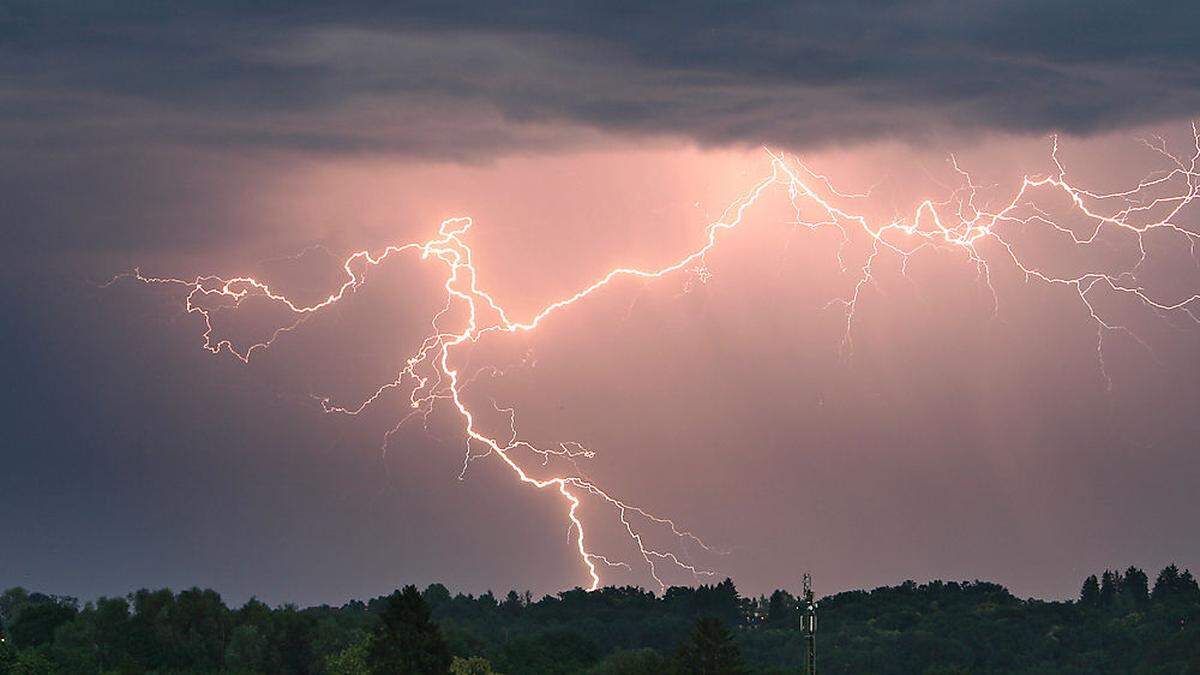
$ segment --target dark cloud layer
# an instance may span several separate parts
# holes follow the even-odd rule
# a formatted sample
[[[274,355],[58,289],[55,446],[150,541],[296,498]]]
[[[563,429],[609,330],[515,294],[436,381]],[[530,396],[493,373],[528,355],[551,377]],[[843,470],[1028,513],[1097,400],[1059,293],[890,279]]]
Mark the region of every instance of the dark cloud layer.
[[[318,151],[376,151],[459,157],[579,142],[579,128],[682,137],[708,143],[829,144],[881,137],[917,138],[951,129],[1079,133],[1187,116],[1200,109],[1200,6],[1191,2],[1095,2],[591,3],[336,3],[225,3],[211,2],[119,3],[7,2],[0,10],[0,132],[7,144],[46,151],[96,144],[159,143],[282,147]]]

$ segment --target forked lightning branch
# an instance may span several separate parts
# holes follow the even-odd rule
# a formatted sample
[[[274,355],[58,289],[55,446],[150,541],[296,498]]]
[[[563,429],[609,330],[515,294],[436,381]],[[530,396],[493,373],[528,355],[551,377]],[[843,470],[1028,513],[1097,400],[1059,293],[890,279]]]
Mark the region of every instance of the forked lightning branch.
[[[855,328],[856,312],[881,258],[894,257],[906,271],[909,258],[926,249],[954,251],[978,270],[980,280],[996,298],[991,279],[993,265],[1014,265],[1029,283],[1070,289],[1095,326],[1097,367],[1107,381],[1103,339],[1112,332],[1124,332],[1138,339],[1136,330],[1104,314],[1095,300],[1101,292],[1123,296],[1160,315],[1177,315],[1197,324],[1198,292],[1164,296],[1139,284],[1139,275],[1155,262],[1146,249],[1147,235],[1166,233],[1194,256],[1198,230],[1179,220],[1200,193],[1200,132],[1193,123],[1190,148],[1178,153],[1156,138],[1145,141],[1147,151],[1158,155],[1163,167],[1121,192],[1096,192],[1075,183],[1059,158],[1057,138],[1051,145],[1052,174],[1022,176],[998,206],[990,209],[968,171],[953,163],[960,184],[938,197],[924,200],[908,216],[875,223],[845,206],[870,197],[839,192],[826,177],[783,153],[766,151],[769,170],[705,229],[702,244],[658,268],[617,267],[590,284],[525,316],[516,316],[498,301],[479,277],[469,234],[474,222],[466,217],[443,221],[431,239],[353,253],[343,261],[344,281],[319,302],[304,305],[258,278],[205,276],[188,279],[148,275],[139,270],[117,277],[181,288],[187,310],[201,319],[203,347],[214,354],[227,354],[245,362],[302,326],[306,319],[346,299],[368,281],[370,270],[385,264],[433,264],[441,274],[441,310],[432,316],[426,336],[409,355],[401,372],[389,374],[371,395],[359,401],[320,400],[329,414],[355,415],[391,399],[383,395],[397,390],[407,395],[407,411],[398,415],[396,428],[443,405],[456,415],[466,447],[465,462],[489,456],[503,463],[518,482],[557,496],[589,588],[600,587],[606,567],[640,568],[663,590],[668,570],[698,578],[714,574],[685,553],[693,545],[712,550],[691,531],[671,519],[650,512],[592,482],[579,471],[548,473],[550,462],[526,462],[528,451],[544,460],[560,455],[574,465],[593,456],[590,449],[568,439],[548,448],[523,440],[515,409],[499,402],[485,413],[506,415],[509,423],[503,436],[486,432],[481,421],[484,413],[467,404],[464,394],[474,379],[463,371],[467,351],[495,334],[535,332],[543,321],[623,278],[651,282],[674,275],[711,274],[704,261],[729,231],[742,227],[764,195],[782,190],[791,206],[797,227],[834,229],[843,243],[833,254],[853,283],[849,294],[831,299],[829,306],[844,311],[847,346]],[[1018,231],[1037,227],[1072,245],[1084,247],[1103,235],[1129,248],[1132,264],[1118,270],[1098,263],[1064,275],[1028,260],[1014,243]],[[211,303],[215,300],[236,308],[250,298],[274,304],[292,316],[266,339],[242,348],[223,335]],[[585,501],[601,506],[632,545],[630,559],[593,548],[580,510]],[[1056,214],[1038,204],[1049,193],[1066,198],[1067,207]],[[844,248],[863,244],[862,265],[847,265]]]

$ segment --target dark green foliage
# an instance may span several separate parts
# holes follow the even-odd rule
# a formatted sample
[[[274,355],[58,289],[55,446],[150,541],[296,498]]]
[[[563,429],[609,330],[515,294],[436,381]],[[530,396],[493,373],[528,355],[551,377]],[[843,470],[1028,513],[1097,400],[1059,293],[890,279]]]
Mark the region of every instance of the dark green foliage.
[[[1200,588],[1197,587],[1197,583],[1188,570],[1181,572],[1176,565],[1170,565],[1161,571],[1156,581],[1152,594],[1154,599],[1159,600],[1172,601],[1194,599],[1200,594]]]
[[[564,631],[554,631],[535,636],[516,636],[505,644],[498,657],[497,668],[505,672],[516,672],[532,674],[575,673],[585,669],[599,658],[600,653],[595,644],[576,632]]]
[[[670,671],[673,667],[663,655],[652,649],[640,649],[636,650],[618,650],[610,654],[602,660],[592,669],[588,671],[590,675],[659,675]]]
[[[475,657],[466,658],[455,656],[451,663],[450,671],[451,675],[493,675],[494,673],[490,663],[485,658],[475,656]]]
[[[776,590],[771,594],[768,604],[765,620],[767,627],[785,629],[791,627],[798,626],[799,616],[799,610],[797,601],[789,592],[782,590]]]
[[[1124,602],[1135,606],[1144,605],[1149,599],[1149,593],[1148,578],[1145,572],[1131,565],[1124,573],[1121,594]]]
[[[367,663],[372,672],[378,675],[389,675],[397,673],[428,674],[448,673],[452,657],[449,649],[441,634],[439,627],[432,621],[430,608],[415,587],[410,585],[386,598],[379,622],[370,638],[367,650]]]
[[[16,661],[18,657],[18,652],[15,646],[9,641],[0,641],[0,674],[8,673],[10,668]]]
[[[231,611],[214,591],[138,591],[125,598],[103,598],[78,608],[76,601],[13,589],[0,595],[0,615],[8,640],[0,645],[0,675],[51,673],[120,675],[145,673],[366,675],[370,673],[447,673],[455,656],[459,672],[574,673],[611,674],[733,672],[799,673],[802,653],[795,596],[780,590],[766,597],[741,597],[730,580],[717,585],[669,589],[661,598],[640,588],[574,589],[534,601],[527,593],[507,593],[499,603],[491,592],[480,596],[453,594],[437,583],[419,594],[413,586],[366,603],[353,601],[339,607],[270,607],[254,599]],[[821,599],[817,651],[821,672],[830,674],[939,675],[970,673],[1179,675],[1200,672],[1200,588],[1190,573],[1171,565],[1156,576],[1152,591],[1147,575],[1136,567],[1087,578],[1077,603],[1017,599],[1000,585],[983,582],[932,582],[841,593]]]
[[[240,625],[231,631],[229,643],[225,651],[224,658],[225,666],[233,672],[242,673],[265,672],[269,662],[268,641],[256,625]]]
[[[18,587],[7,589],[0,596],[0,627],[6,628],[10,628],[20,610],[30,602],[29,594],[25,589]]]
[[[1085,607],[1093,608],[1100,606],[1100,587],[1097,577],[1093,574],[1086,578],[1081,589],[1080,604]]]
[[[368,639],[364,639],[350,646],[338,653],[327,657],[325,663],[325,672],[331,675],[370,675],[367,652],[369,643]]]
[[[7,631],[15,646],[22,649],[52,644],[57,629],[74,618],[78,612],[73,605],[56,601],[31,603],[23,608],[12,622]]]
[[[6,675],[57,675],[58,673],[71,671],[59,668],[51,659],[47,657],[44,648],[32,648],[21,651],[10,667]]]
[[[279,670],[283,672],[304,674],[317,672],[316,661],[312,647],[316,634],[316,620],[310,615],[300,612],[294,605],[286,605],[282,609],[274,611],[271,634],[275,647],[274,651],[280,655]]]
[[[1118,591],[1121,581],[1120,573],[1109,570],[1105,570],[1101,576],[1100,589],[1100,604],[1107,607],[1112,605],[1116,602]]]
[[[719,618],[705,617],[698,619],[689,639],[681,646],[676,657],[676,666],[679,671],[699,675],[722,675],[740,673],[744,671],[744,666],[739,649],[732,634]]]

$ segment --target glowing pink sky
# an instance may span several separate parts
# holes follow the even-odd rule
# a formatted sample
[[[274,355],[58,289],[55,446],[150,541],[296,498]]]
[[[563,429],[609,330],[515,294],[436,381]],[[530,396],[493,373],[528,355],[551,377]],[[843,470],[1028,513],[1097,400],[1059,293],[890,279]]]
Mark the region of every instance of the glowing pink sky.
[[[1095,327],[1071,293],[1025,281],[1010,265],[993,269],[999,312],[973,264],[957,253],[917,255],[903,276],[896,260],[883,260],[862,300],[848,347],[842,347],[845,313],[827,302],[852,290],[853,276],[839,272],[833,231],[794,229],[785,199],[765,197],[708,257],[709,283],[684,272],[654,283],[622,281],[548,321],[528,338],[491,338],[471,356],[471,365],[515,366],[469,395],[475,405],[516,405],[523,437],[545,444],[577,439],[598,453],[582,470],[609,491],[695,531],[725,555],[692,550],[693,560],[756,592],[790,584],[809,568],[828,590],[935,577],[994,578],[1021,593],[1069,595],[1081,572],[1106,565],[1188,563],[1191,543],[1170,534],[1186,528],[1190,473],[1187,401],[1196,387],[1187,365],[1196,337],[1146,313],[1114,309],[1155,346],[1155,357],[1120,334],[1106,340],[1104,358],[1115,389],[1107,394],[1097,358]],[[323,252],[254,265],[246,252],[292,252],[316,241],[337,250],[424,239],[442,218],[469,214],[481,280],[518,317],[593,280],[613,265],[661,266],[699,245],[706,224],[770,168],[764,150],[698,150],[677,145],[617,146],[506,159],[475,165],[414,163],[375,159],[249,163],[250,188],[222,206],[247,225],[235,240],[204,238],[196,271],[253,272],[305,297],[319,298],[336,284],[336,262]],[[439,303],[434,280],[412,262],[389,263],[335,313],[304,326],[243,372],[196,355],[196,321],[177,321],[194,332],[155,367],[199,360],[222,374],[195,400],[195,382],[172,383],[190,399],[192,425],[230,404],[230,389],[266,384],[289,400],[279,428],[237,442],[241,452],[260,452],[258,445],[290,445],[287,472],[316,472],[315,457],[345,466],[308,487],[335,501],[361,499],[393,515],[398,542],[349,556],[346,574],[361,581],[329,591],[371,592],[374,583],[441,580],[463,588],[527,586],[543,591],[587,582],[567,542],[561,502],[512,482],[498,461],[476,460],[459,483],[463,447],[447,410],[392,437],[383,461],[377,446],[405,409],[406,395],[394,396],[354,421],[312,414],[308,392],[352,403],[392,377]],[[804,156],[845,191],[874,191],[854,206],[881,223],[956,181],[944,150],[878,145]],[[1098,190],[1111,190],[1150,171],[1156,159],[1128,133],[1090,140],[1067,139],[1060,155],[1074,179]],[[997,198],[1009,199],[1021,175],[1050,169],[1048,140],[997,137],[955,155],[980,184],[998,183]],[[581,510],[598,552],[630,558],[609,514],[593,503]],[[1067,272],[1077,262],[1035,233],[1021,240],[1032,261]],[[1161,282],[1169,292],[1200,281],[1193,261],[1155,252],[1154,263],[1172,266]],[[281,316],[257,322],[250,306],[227,325],[257,337]],[[650,583],[644,569],[605,571],[605,583]],[[224,416],[252,425],[260,391]],[[338,476],[381,463],[388,471],[361,484]],[[201,466],[220,467],[230,449],[202,448]],[[388,552],[386,580],[368,572]],[[180,260],[141,261],[155,272]],[[388,536],[384,523],[371,523],[372,539]],[[666,573],[666,582],[690,583],[689,574]],[[861,265],[861,249],[846,252]]]

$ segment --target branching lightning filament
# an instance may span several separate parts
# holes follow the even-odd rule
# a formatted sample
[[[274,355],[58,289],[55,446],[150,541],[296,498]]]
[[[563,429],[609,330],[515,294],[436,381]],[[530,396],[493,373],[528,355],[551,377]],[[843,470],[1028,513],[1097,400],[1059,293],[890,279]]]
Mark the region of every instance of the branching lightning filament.
[[[1074,184],[1059,159],[1057,138],[1050,152],[1056,171],[1049,175],[1025,176],[998,208],[989,209],[971,176],[951,159],[959,182],[943,200],[922,200],[911,215],[878,224],[846,210],[845,203],[871,196],[837,191],[829,179],[783,153],[766,150],[770,171],[707,226],[702,244],[657,269],[613,268],[575,293],[551,302],[527,317],[515,317],[480,284],[468,236],[473,220],[465,217],[443,221],[432,239],[350,254],[343,262],[344,282],[321,301],[302,305],[255,278],[203,276],[188,280],[144,275],[140,270],[116,277],[178,287],[186,291],[186,309],[203,320],[203,347],[214,354],[228,353],[245,363],[311,317],[346,298],[366,282],[368,270],[405,256],[439,267],[445,302],[433,317],[427,335],[405,361],[404,368],[363,400],[345,405],[319,398],[325,412],[354,416],[375,405],[391,390],[407,391],[409,410],[388,433],[384,443],[410,419],[428,416],[435,407],[445,406],[459,419],[466,446],[462,478],[472,460],[495,456],[522,484],[557,494],[563,505],[569,537],[592,590],[600,586],[604,568],[640,566],[662,590],[667,587],[666,570],[700,579],[715,572],[690,561],[687,547],[714,550],[681,525],[622,500],[585,477],[578,464],[593,457],[593,450],[570,440],[543,448],[521,438],[517,410],[492,399],[490,412],[508,420],[504,435],[484,432],[479,411],[467,403],[463,394],[479,376],[502,374],[495,367],[464,374],[461,364],[462,351],[494,334],[535,332],[542,322],[621,278],[652,281],[680,273],[685,291],[713,277],[705,259],[727,231],[740,227],[750,209],[768,193],[781,189],[792,206],[797,227],[834,229],[842,236],[837,261],[853,282],[851,292],[828,303],[844,312],[843,346],[849,348],[863,289],[873,281],[875,263],[882,256],[896,256],[904,271],[911,256],[927,248],[957,251],[978,270],[980,281],[997,297],[991,281],[993,264],[1010,263],[1029,281],[1071,289],[1095,325],[1098,369],[1111,388],[1104,361],[1104,337],[1115,330],[1138,336],[1097,309],[1093,296],[1102,289],[1126,297],[1159,314],[1176,313],[1198,324],[1199,293],[1162,298],[1138,284],[1138,274],[1149,263],[1144,238],[1152,232],[1167,233],[1186,243],[1194,258],[1198,233],[1176,222],[1182,211],[1200,195],[1200,130],[1192,124],[1193,148],[1183,155],[1172,153],[1160,138],[1145,142],[1167,165],[1124,192],[1092,192]],[[1104,232],[1121,236],[1138,251],[1136,262],[1126,269],[1090,269],[1067,275],[1053,273],[1021,256],[1010,236],[1012,229],[1040,227],[1076,246],[1087,246]],[[241,349],[216,334],[211,299],[237,306],[251,297],[273,303],[293,317],[264,340]],[[608,509],[636,552],[634,560],[619,560],[593,550],[579,510],[586,500]],[[1067,198],[1071,217],[1089,223],[1083,234],[1037,205],[1038,196],[1047,191]],[[870,244],[860,267],[848,264],[843,252],[853,238],[864,238]],[[572,465],[575,471],[543,475],[553,457]],[[448,327],[452,311],[466,316]],[[527,452],[539,459],[527,466]]]

